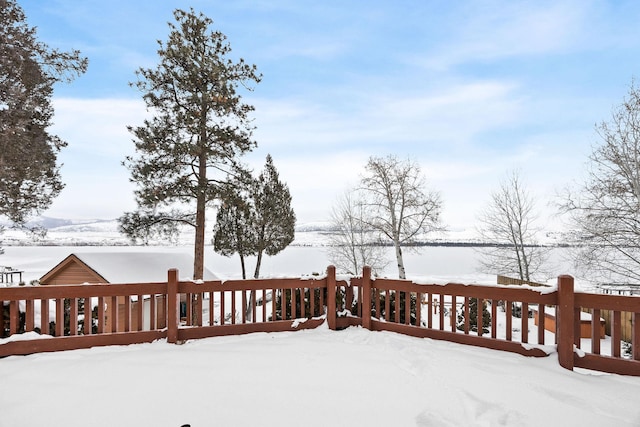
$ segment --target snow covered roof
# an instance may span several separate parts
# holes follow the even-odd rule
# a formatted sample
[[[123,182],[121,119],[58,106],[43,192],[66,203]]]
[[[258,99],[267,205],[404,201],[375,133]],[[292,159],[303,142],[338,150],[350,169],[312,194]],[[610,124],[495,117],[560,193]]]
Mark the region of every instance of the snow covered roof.
[[[185,254],[164,253],[116,252],[92,252],[90,253],[77,253],[71,254],[41,278],[41,283],[47,283],[47,280],[70,265],[81,263],[103,281],[107,283],[134,283],[165,282],[167,278],[167,271],[172,268],[178,268],[180,280],[188,280],[192,278],[193,266],[193,257]],[[214,274],[205,268],[204,273],[204,280],[216,280],[217,278]]]

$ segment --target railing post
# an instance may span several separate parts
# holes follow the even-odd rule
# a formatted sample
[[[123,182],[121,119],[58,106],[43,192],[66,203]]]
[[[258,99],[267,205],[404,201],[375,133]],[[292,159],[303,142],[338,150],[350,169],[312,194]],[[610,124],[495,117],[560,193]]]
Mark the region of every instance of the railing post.
[[[327,269],[327,313],[326,313],[328,325],[330,330],[336,330],[336,320],[337,316],[336,309],[336,270],[335,266],[331,265]]]
[[[167,296],[167,343],[177,343],[179,312],[178,278],[178,269],[168,269]]]
[[[362,284],[362,311],[361,309],[362,317],[362,327],[366,329],[371,329],[371,269],[368,265],[363,267]]]
[[[575,336],[574,325],[574,303],[575,299],[574,292],[574,277],[567,275],[562,275],[558,277],[558,298],[556,311],[557,333],[557,347],[559,364],[566,369],[573,370],[574,366],[574,340]]]

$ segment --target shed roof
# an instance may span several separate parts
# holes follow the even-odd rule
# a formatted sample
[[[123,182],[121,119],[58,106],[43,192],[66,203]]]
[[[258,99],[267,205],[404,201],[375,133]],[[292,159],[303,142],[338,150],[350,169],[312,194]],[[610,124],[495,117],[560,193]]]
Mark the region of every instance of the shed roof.
[[[187,254],[127,252],[92,252],[90,253],[74,253],[70,255],[41,277],[40,282],[45,283],[69,265],[73,263],[79,263],[94,273],[106,283],[134,283],[165,282],[167,278],[167,271],[172,268],[178,268],[180,279],[187,280],[192,277],[193,265],[193,257]],[[216,276],[205,268],[204,275],[204,280],[217,280]]]

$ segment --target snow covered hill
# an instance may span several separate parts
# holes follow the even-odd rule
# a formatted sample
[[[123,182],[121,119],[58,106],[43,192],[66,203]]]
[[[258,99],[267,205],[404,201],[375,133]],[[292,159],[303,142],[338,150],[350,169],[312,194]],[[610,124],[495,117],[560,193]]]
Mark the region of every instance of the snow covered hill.
[[[118,246],[131,244],[130,240],[118,231],[118,223],[116,219],[67,219],[44,217],[40,217],[26,224],[30,227],[38,227],[43,228],[47,231],[44,237],[37,234],[33,234],[10,228],[8,223],[0,223],[6,227],[4,232],[0,237],[0,244],[6,246],[49,245],[80,246]],[[299,246],[325,246],[329,244],[330,236],[335,230],[330,221],[318,221],[297,224],[294,245]],[[422,237],[419,241],[424,244],[448,246],[465,245],[473,246],[482,244],[474,227],[456,227],[443,232]],[[564,243],[566,234],[554,230],[540,235],[540,243],[550,245],[556,245]],[[177,243],[182,244],[192,244],[194,232],[185,227]],[[175,243],[160,239],[150,241],[150,245],[170,245]]]

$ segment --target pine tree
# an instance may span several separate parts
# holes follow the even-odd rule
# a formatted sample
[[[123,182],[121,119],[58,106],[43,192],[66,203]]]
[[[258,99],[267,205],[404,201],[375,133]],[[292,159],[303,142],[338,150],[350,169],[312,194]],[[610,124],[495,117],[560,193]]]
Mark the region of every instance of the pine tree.
[[[57,162],[57,154],[67,143],[46,131],[50,127],[54,112],[51,102],[54,84],[58,82],[69,82],[86,71],[88,60],[80,56],[79,51],[61,52],[37,40],[36,28],[28,25],[23,10],[15,0],[0,0],[0,216],[5,216],[17,226],[23,226],[30,216],[48,208],[64,186],[61,179]]]
[[[265,168],[256,181],[252,193],[254,214],[253,225],[254,239],[255,237],[254,247],[257,258],[254,278],[258,278],[260,270],[263,252],[272,257],[284,249],[294,240],[296,218],[291,203],[291,197],[288,186],[279,180],[279,175],[273,163],[271,155],[267,155]]]
[[[125,214],[120,220],[120,230],[133,238],[144,236],[151,230],[177,224],[192,226],[195,230],[193,279],[203,278],[206,209],[222,197],[230,177],[239,173],[238,157],[255,147],[249,115],[253,107],[242,102],[237,90],[241,86],[249,90],[251,82],[258,83],[260,79],[255,66],[246,64],[242,58],[235,62],[229,58],[231,49],[223,33],[209,29],[213,21],[202,14],[197,14],[191,9],[188,13],[179,9],[174,12],[176,23],[169,23],[170,31],[167,43],[159,42],[160,64],[154,69],[141,68],[137,73],[140,80],[133,85],[141,91],[147,107],[155,115],[141,126],[128,128],[135,137],[137,157],[127,157],[125,163],[131,172],[131,181],[139,184],[135,193],[139,211]],[[175,227],[170,226],[164,230],[175,232]],[[173,209],[178,205],[183,210]]]

